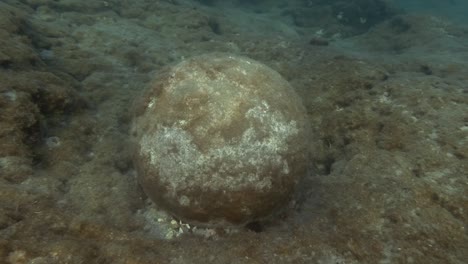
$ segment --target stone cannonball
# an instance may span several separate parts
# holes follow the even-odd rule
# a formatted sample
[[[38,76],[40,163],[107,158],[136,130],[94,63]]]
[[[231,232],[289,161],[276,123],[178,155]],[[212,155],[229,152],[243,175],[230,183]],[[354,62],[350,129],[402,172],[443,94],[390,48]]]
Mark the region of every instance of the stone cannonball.
[[[305,109],[300,99],[288,82],[272,69],[252,59],[235,55],[213,53],[184,60],[160,73],[141,98],[137,99],[131,132],[134,149],[134,161],[140,185],[151,200],[178,219],[194,224],[207,226],[240,225],[263,219],[285,206],[291,198],[297,184],[306,173],[308,158],[307,147],[308,123]]]

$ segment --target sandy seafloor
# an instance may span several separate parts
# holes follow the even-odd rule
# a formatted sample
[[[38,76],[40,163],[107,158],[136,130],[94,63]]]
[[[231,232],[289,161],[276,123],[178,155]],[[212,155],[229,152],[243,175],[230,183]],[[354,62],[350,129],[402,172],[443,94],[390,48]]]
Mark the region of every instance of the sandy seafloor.
[[[390,10],[380,19],[362,14],[357,21],[320,1],[291,1],[279,7],[266,0],[257,5],[217,4],[209,5],[186,0],[165,1],[5,0],[0,2],[0,263],[287,263],[467,263],[468,252],[468,27],[429,15]],[[191,56],[216,51],[244,55],[264,63],[281,73],[302,97],[312,124],[310,139],[311,171],[286,211],[250,228],[198,228],[177,221],[155,207],[146,197],[137,183],[128,146],[128,132],[131,120],[131,103],[163,67]]]

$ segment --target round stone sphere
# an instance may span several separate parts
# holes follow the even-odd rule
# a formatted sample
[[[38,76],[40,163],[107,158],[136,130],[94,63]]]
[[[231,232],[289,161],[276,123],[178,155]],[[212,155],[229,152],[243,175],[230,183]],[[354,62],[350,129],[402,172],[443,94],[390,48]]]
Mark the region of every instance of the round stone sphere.
[[[139,182],[150,199],[178,219],[197,225],[207,226],[242,225],[263,219],[285,206],[292,196],[299,181],[306,173],[308,158],[307,144],[308,124],[306,111],[300,99],[288,82],[272,69],[250,58],[220,53],[213,53],[188,59],[159,73],[145,93],[135,104],[135,114],[131,132],[134,149],[134,160]]]

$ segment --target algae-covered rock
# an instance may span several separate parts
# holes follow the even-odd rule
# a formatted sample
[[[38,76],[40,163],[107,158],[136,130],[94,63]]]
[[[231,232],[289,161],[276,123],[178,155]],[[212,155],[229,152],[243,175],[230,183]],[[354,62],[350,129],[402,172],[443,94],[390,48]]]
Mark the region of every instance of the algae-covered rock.
[[[307,128],[306,113],[300,99],[290,85],[277,73],[265,65],[244,57],[214,53],[186,60],[159,75],[143,97],[136,104],[136,115],[132,131],[135,143],[135,161],[141,185],[152,200],[179,218],[200,224],[243,224],[266,217],[286,204],[291,196],[297,183],[306,172],[307,156]]]

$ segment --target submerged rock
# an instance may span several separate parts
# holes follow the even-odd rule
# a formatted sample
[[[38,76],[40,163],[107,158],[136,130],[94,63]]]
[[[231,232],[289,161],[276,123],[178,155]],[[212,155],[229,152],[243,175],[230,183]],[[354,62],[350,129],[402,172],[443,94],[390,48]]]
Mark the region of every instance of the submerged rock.
[[[306,112],[300,99],[292,88],[277,72],[262,64],[247,58],[225,54],[214,53],[185,60],[160,74],[151,86],[136,104],[136,114],[131,134],[135,144],[135,163],[143,189],[154,202],[178,218],[191,223],[205,225],[244,224],[264,218],[287,204],[300,178],[305,175],[307,164],[307,136],[308,126]]]

